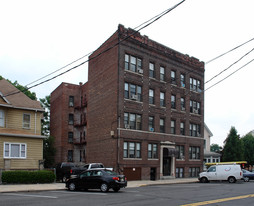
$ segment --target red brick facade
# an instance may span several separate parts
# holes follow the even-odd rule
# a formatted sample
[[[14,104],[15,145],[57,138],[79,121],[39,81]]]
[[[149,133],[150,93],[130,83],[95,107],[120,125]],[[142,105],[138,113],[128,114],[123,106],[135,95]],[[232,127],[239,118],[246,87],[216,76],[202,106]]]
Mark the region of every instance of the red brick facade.
[[[51,108],[50,135],[55,137],[55,146],[57,150],[56,153],[55,160],[58,164],[58,162],[63,162],[72,161],[78,163],[85,162],[85,149],[87,128],[86,110],[87,112],[87,84],[83,85],[75,85],[67,83],[63,83],[51,93]],[[73,115],[73,122],[70,118],[69,115]],[[68,136],[72,132],[72,138]],[[72,100],[74,101],[70,100],[70,96]]]
[[[88,81],[89,85],[85,85],[88,102],[87,111],[87,132],[85,149],[86,153],[86,162],[102,162],[107,167],[113,167],[116,171],[124,172],[129,180],[140,179],[160,179],[174,177],[184,177],[195,176],[202,168],[203,159],[204,131],[204,95],[202,91],[204,87],[204,64],[197,59],[180,53],[151,40],[146,36],[142,36],[138,33],[119,25],[119,29],[90,56]],[[72,85],[65,89],[64,83],[52,93],[51,102],[51,118],[52,125],[61,123],[62,127],[51,127],[51,133],[58,135],[54,130],[66,130],[61,133],[68,133],[65,119],[71,108],[65,107],[70,95],[76,96],[80,95],[80,86]],[[59,150],[56,160],[62,160],[66,155],[66,151],[73,145],[63,142],[63,136],[55,136],[57,140],[56,145]],[[148,77],[153,73],[148,69],[151,62],[154,67],[154,77]],[[151,93],[152,89],[154,102],[149,104]],[[149,117],[153,117],[153,125],[149,124]],[[164,121],[164,127],[159,124]],[[165,104],[161,103],[164,97]],[[55,103],[57,108],[52,109]],[[185,104],[181,103],[184,98]],[[183,129],[179,127],[184,124]],[[164,71],[160,67],[164,67]]]

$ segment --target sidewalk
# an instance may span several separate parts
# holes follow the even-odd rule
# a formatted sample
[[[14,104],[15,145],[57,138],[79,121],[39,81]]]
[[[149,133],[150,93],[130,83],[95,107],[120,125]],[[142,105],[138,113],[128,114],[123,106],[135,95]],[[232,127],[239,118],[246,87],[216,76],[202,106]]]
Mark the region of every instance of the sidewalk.
[[[0,185],[0,193],[9,192],[28,192],[37,191],[56,190],[66,190],[65,185],[65,183],[52,183],[48,184],[30,184],[10,185]],[[141,187],[144,186],[155,185],[170,184],[189,183],[198,182],[198,179],[196,178],[177,178],[175,179],[164,180],[160,180],[152,181],[148,180],[132,181],[128,181],[128,185],[127,188]]]

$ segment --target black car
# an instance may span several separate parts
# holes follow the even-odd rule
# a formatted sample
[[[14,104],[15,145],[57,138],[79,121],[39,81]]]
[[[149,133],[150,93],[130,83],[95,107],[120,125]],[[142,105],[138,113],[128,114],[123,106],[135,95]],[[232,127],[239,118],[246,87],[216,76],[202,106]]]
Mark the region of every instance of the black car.
[[[68,178],[69,179],[70,177],[70,172],[71,168],[77,166],[73,163],[71,162],[63,162],[56,165],[56,179],[62,181],[62,182],[66,182]]]
[[[254,173],[244,169],[242,169],[243,173],[243,179],[245,182],[249,182],[249,180],[254,180]]]
[[[83,190],[92,189],[99,189],[103,192],[107,192],[108,190],[112,188],[115,192],[117,192],[122,188],[126,187],[127,185],[127,180],[125,176],[123,175],[119,175],[116,173],[112,171],[105,169],[100,169],[93,169],[87,170],[81,173],[76,177],[70,179],[66,182],[66,186],[70,191],[85,189]]]

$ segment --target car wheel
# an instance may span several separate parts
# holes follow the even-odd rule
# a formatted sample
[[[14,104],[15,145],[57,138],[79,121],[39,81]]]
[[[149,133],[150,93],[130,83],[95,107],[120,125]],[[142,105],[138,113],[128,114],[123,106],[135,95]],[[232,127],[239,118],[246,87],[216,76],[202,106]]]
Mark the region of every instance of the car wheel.
[[[200,180],[201,183],[207,183],[208,181],[209,180],[205,177],[202,177]]]
[[[237,180],[233,177],[229,177],[228,180],[229,183],[235,183],[236,181]]]
[[[245,177],[243,178],[245,182],[249,182],[249,177]]]
[[[70,191],[75,191],[76,190],[76,186],[75,183],[70,183],[68,188],[69,188]]]
[[[107,192],[109,189],[108,185],[106,184],[108,183],[102,183],[100,189],[102,192]]]
[[[119,188],[113,188],[114,193],[115,192],[117,192],[121,189]]]

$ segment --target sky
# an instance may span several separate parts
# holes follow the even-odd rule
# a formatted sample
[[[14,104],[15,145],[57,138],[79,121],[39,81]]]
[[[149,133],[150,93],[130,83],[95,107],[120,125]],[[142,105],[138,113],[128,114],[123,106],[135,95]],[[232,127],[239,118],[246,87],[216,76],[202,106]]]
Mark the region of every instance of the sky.
[[[21,85],[30,87],[61,73],[87,60],[86,55],[95,50],[117,30],[119,23],[128,28],[135,28],[155,16],[181,2],[181,0],[135,0],[124,1],[114,0],[99,0],[95,1],[75,0],[7,0],[0,0],[0,75],[12,81],[17,80]],[[253,25],[254,11],[254,0],[187,0],[160,19],[139,32],[151,39],[184,54],[197,58],[205,63],[205,103],[205,123],[213,134],[210,142],[222,146],[232,126],[236,128],[239,135],[243,136],[254,129],[254,109],[253,105],[254,97],[253,93],[254,61],[244,66],[254,58],[254,40],[250,41],[254,37],[254,29]],[[81,82],[85,83],[88,79],[88,65],[87,63],[50,81],[35,87],[30,90],[36,93],[38,98],[43,98],[48,95],[63,82],[77,84]],[[248,41],[250,42],[209,63],[206,62]],[[47,75],[47,77],[37,82],[33,82]],[[238,71],[224,80],[229,75],[236,71]],[[65,66],[75,61],[76,62],[66,67]]]

